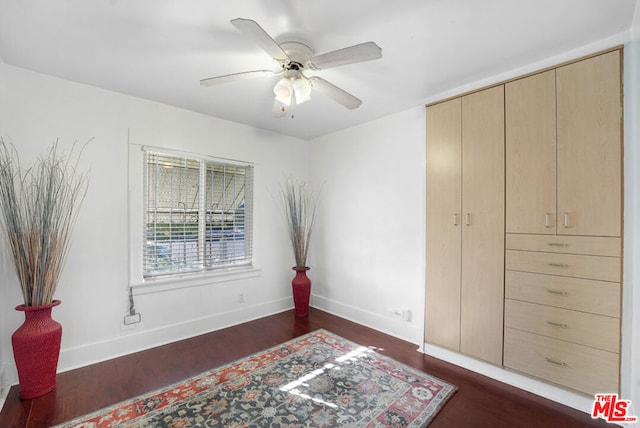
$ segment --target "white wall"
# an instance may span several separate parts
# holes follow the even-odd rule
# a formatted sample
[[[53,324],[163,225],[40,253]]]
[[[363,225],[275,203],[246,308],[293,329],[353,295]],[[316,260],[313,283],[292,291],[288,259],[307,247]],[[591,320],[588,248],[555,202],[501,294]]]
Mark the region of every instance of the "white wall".
[[[625,45],[624,60],[625,74],[624,78],[625,96],[624,110],[625,120],[625,160],[624,164],[625,172],[625,190],[624,197],[625,204],[624,269],[623,276],[624,280],[623,311],[623,355],[628,357],[623,359],[622,370],[622,395],[631,399],[634,406],[635,415],[639,415],[640,411],[640,262],[640,105],[640,34],[637,34],[633,42]]]
[[[18,149],[23,165],[28,165],[58,137],[62,148],[69,149],[74,141],[83,142],[95,138],[86,148],[80,163],[80,170],[90,169],[89,190],[81,210],[68,258],[56,295],[63,303],[53,311],[53,317],[63,325],[63,339],[59,367],[61,371],[256,318],[292,307],[290,288],[292,258],[282,219],[272,196],[286,174],[305,175],[306,142],[175,108],[4,65],[1,80],[0,114],[2,135],[8,136]],[[128,131],[132,142],[255,162],[255,261],[262,274],[258,277],[136,296],[136,308],[142,315],[142,322],[131,329],[121,326],[127,305],[129,252],[127,227],[128,221]],[[16,382],[16,376],[10,349],[10,336],[23,321],[23,314],[13,308],[22,302],[18,284],[12,268],[3,262],[0,280],[3,294],[0,300],[0,345],[2,362],[10,365],[8,382]],[[244,293],[245,303],[238,303],[238,292]]]
[[[625,144],[624,148],[625,152],[624,166],[625,170],[625,220],[624,261],[623,330],[622,334],[624,359],[622,364],[623,382],[622,395],[632,400],[633,408],[632,415],[640,416],[640,345],[640,203],[640,3],[637,2],[631,31],[631,41],[625,45],[624,62],[624,115],[625,127],[624,134]]]
[[[424,271],[424,200],[425,132],[424,107],[419,107],[314,140],[309,148],[309,179],[317,186],[325,182],[321,197],[318,224],[312,243],[311,255],[312,303],[319,307],[418,344],[420,340],[423,307],[422,300]],[[391,309],[409,309],[413,317],[409,321],[398,320],[391,315]]]

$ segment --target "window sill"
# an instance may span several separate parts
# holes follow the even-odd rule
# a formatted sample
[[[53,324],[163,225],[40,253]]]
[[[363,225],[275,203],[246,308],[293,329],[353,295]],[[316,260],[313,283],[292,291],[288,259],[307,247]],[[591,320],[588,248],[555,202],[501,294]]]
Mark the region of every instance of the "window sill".
[[[139,295],[173,290],[183,288],[200,286],[221,283],[246,279],[260,276],[261,269],[254,267],[244,267],[242,268],[231,268],[222,270],[193,273],[188,273],[166,277],[147,278],[140,282],[130,284],[133,295]]]

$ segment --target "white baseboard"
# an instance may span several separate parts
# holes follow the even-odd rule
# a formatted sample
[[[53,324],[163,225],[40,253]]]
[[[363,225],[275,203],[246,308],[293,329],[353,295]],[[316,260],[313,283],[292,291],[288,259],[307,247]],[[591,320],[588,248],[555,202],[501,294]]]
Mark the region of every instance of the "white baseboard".
[[[292,298],[283,298],[275,300],[201,318],[148,330],[134,330],[123,332],[123,336],[99,342],[91,343],[72,348],[61,349],[58,367],[58,372],[63,372],[154,347],[185,339],[278,313],[292,308]]]
[[[475,372],[532,393],[542,397],[590,414],[592,410],[594,398],[562,389],[497,366],[492,365],[430,344],[424,344],[424,353],[431,356]]]
[[[415,344],[418,348],[422,345],[420,337],[420,329],[412,322],[401,321],[389,316],[384,316],[330,299],[320,296],[311,294],[311,305],[319,309],[374,329]]]

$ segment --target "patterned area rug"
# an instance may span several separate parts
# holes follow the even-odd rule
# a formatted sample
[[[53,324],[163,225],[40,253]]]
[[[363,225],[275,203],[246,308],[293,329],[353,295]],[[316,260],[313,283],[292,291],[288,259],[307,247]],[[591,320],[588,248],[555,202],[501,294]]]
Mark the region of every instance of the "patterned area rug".
[[[348,427],[425,427],[455,392],[455,387],[375,352],[370,348],[356,344],[324,330],[318,330],[283,344],[160,390],[127,401],[60,425],[59,428],[118,427]]]

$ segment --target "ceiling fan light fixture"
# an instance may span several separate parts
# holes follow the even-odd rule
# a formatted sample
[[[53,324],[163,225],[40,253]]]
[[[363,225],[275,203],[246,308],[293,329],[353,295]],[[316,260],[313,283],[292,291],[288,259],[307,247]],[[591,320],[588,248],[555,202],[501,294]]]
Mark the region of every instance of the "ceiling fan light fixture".
[[[295,92],[295,96],[296,104],[301,104],[311,99],[311,86],[308,80],[304,78],[298,78],[293,81],[292,86]]]
[[[292,93],[294,89],[291,82],[288,78],[282,78],[275,86],[273,90],[276,100],[288,106],[291,104]]]

